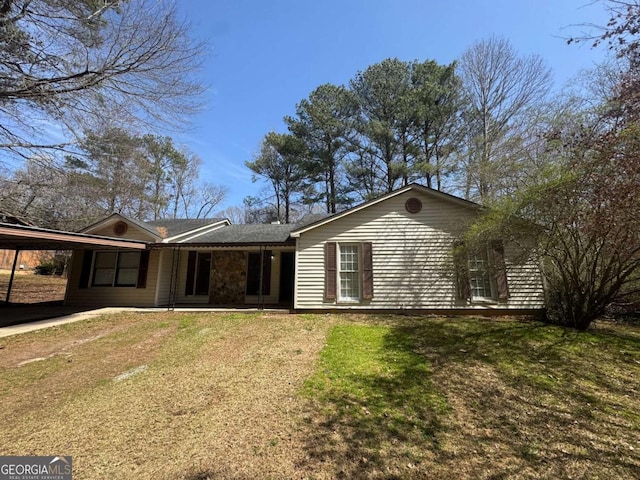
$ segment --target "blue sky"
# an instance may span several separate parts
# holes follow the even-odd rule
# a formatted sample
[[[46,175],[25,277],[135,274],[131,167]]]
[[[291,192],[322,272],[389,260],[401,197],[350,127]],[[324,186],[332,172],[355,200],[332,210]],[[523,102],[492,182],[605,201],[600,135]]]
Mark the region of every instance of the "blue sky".
[[[586,23],[604,25],[609,18],[601,3],[588,0],[327,0],[320,1],[290,0],[184,0],[178,2],[180,11],[191,24],[194,37],[208,39],[211,47],[203,74],[204,81],[210,86],[205,110],[194,118],[192,130],[175,138],[203,159],[202,176],[211,182],[228,186],[230,192],[224,206],[241,205],[244,197],[258,193],[261,184],[252,183],[250,171],[243,165],[246,160],[251,160],[263,136],[270,130],[284,131],[283,116],[294,114],[296,104],[318,86],[325,83],[346,84],[356,72],[390,57],[406,60],[435,60],[444,65],[455,60],[473,43],[493,35],[506,37],[520,54],[540,54],[552,70],[557,90],[603,58],[603,50],[592,50],[588,45],[566,45],[565,37],[581,33]]]

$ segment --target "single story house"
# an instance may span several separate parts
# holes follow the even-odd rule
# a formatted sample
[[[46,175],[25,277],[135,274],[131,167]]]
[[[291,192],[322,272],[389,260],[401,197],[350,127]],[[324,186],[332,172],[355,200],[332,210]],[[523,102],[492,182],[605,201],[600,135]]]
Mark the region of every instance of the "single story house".
[[[456,255],[454,246],[464,227],[481,209],[480,205],[416,184],[412,184],[340,213],[292,225],[231,225],[227,219],[138,221],[114,214],[84,229],[83,234],[146,242],[146,249],[82,248],[73,252],[65,303],[78,306],[99,305],[156,306],[191,305],[236,307],[247,306],[278,306],[299,310],[424,311],[466,313],[535,313],[545,308],[541,274],[535,262],[517,260],[515,247],[495,241],[460,260]]]

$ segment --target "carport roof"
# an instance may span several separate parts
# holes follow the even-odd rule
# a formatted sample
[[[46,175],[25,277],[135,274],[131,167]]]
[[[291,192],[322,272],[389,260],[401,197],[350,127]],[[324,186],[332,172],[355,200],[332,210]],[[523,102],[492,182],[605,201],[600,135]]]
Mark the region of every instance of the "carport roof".
[[[144,242],[80,233],[68,232],[14,224],[0,223],[0,249],[19,250],[64,250],[81,249],[89,247],[146,249],[148,243]]]

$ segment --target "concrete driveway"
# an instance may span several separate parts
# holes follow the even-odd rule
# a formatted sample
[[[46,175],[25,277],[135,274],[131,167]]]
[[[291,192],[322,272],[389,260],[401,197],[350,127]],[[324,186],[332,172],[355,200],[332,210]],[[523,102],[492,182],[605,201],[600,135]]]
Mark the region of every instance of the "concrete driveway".
[[[124,310],[121,308],[103,308],[97,309],[89,307],[82,308],[76,307],[66,307],[57,302],[43,304],[17,305],[4,305],[0,306],[0,337],[4,337],[12,335],[72,322],[110,313],[114,313]]]
[[[58,302],[46,303],[48,304],[10,305],[0,305],[0,338],[50,327],[87,319],[99,316],[117,313],[125,311],[140,312],[156,312],[167,311],[168,307],[147,308],[125,307],[105,307],[101,308],[89,307],[67,307]],[[194,312],[202,312],[241,311],[245,312],[252,311],[288,313],[289,309],[267,309],[245,308],[241,309],[229,308],[187,307],[182,306],[170,309],[175,311]]]

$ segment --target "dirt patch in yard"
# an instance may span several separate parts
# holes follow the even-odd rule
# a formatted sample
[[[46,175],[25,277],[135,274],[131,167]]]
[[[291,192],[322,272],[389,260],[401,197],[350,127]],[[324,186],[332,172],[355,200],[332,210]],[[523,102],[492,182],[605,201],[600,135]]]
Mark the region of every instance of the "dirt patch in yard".
[[[16,271],[9,301],[11,303],[25,304],[60,301],[64,300],[67,281],[65,277],[53,275],[36,275],[31,271]],[[10,278],[10,271],[0,270],[0,301],[5,302]]]
[[[219,315],[154,313],[142,315],[122,315],[65,326],[56,333],[30,334],[8,339],[4,349],[0,350],[0,397],[3,407],[0,417],[0,444],[12,446],[2,453],[9,454],[60,452],[74,457],[74,478],[153,478],[168,479],[245,478],[297,478],[304,433],[299,421],[302,404],[296,394],[311,371],[332,322],[318,317],[238,314]],[[113,379],[140,366],[149,366],[118,382]],[[44,360],[17,366],[24,358],[49,357]],[[63,352],[71,354],[69,363]]]

